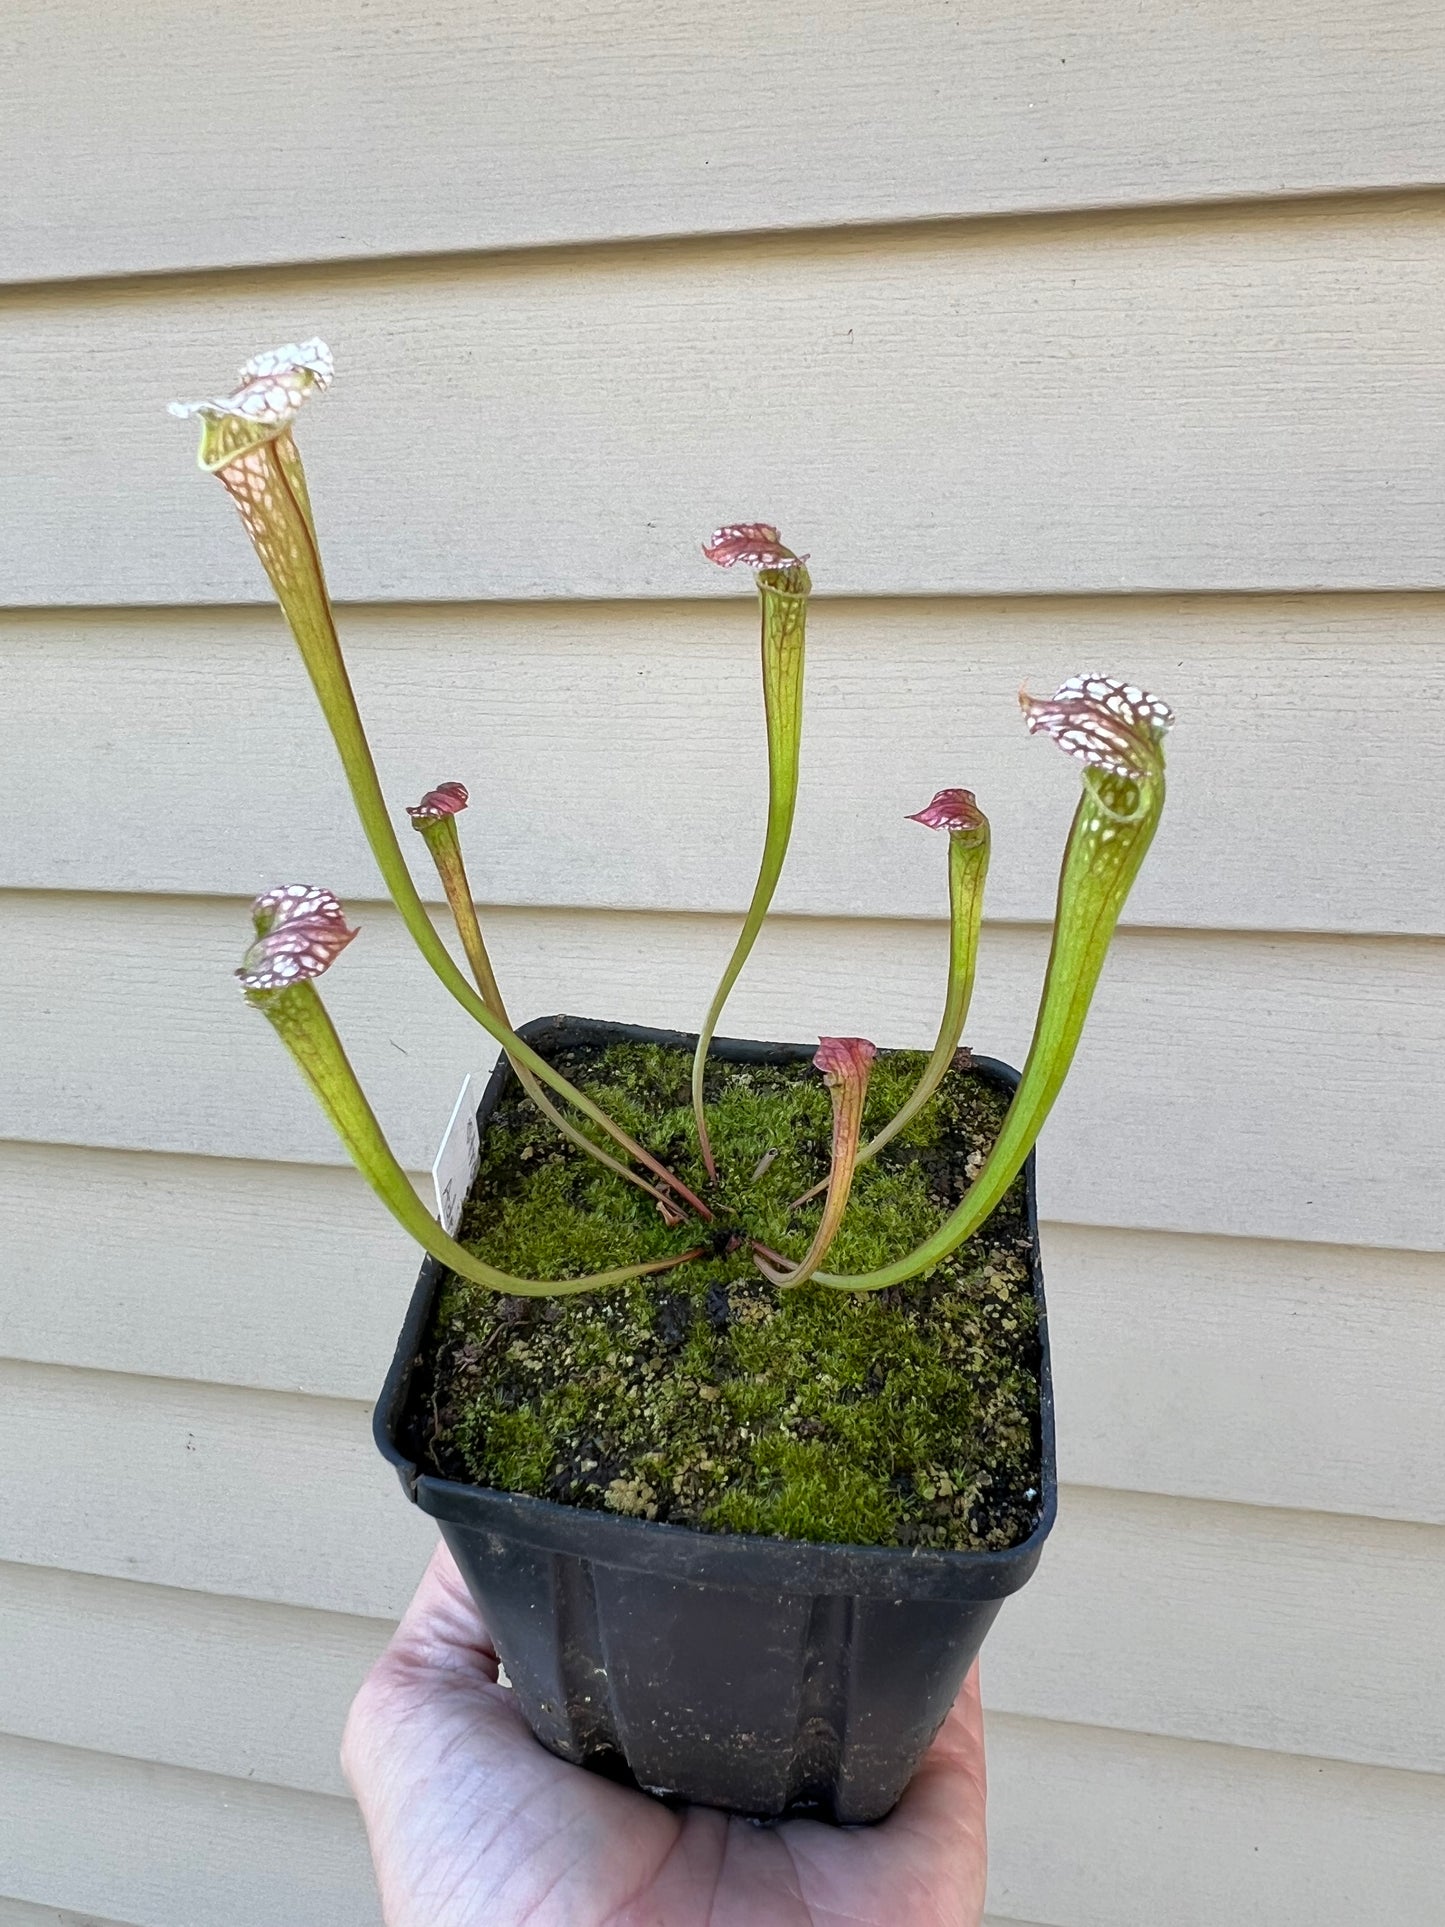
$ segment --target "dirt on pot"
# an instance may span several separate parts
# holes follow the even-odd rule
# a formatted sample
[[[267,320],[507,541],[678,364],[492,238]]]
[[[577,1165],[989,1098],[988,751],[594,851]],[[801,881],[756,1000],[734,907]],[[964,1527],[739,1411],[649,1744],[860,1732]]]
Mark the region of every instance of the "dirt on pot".
[[[452,1276],[444,1283],[414,1378],[404,1437],[422,1468],[455,1480],[699,1529],[852,1544],[1000,1550],[1025,1540],[1039,1519],[1039,1355],[1022,1176],[979,1233],[929,1276],[877,1294],[771,1287],[755,1271],[742,1238],[797,1256],[807,1247],[821,1202],[790,1212],[787,1203],[826,1173],[832,1109],[820,1076],[807,1064],[714,1064],[708,1070],[709,1121],[722,1178],[707,1194],[719,1223],[667,1228],[652,1200],[562,1141],[511,1081],[485,1132],[479,1171],[457,1235],[483,1259],[518,1276],[563,1278],[708,1242],[712,1254],[675,1273],[614,1290],[557,1298],[500,1298]],[[961,1056],[920,1118],[858,1174],[847,1218],[826,1265],[834,1273],[865,1272],[913,1248],[956,1203],[995,1138],[1009,1094]],[[621,1042],[558,1052],[556,1065],[696,1188],[703,1186],[688,1103],[689,1053],[666,1045]],[[923,1069],[920,1053],[880,1054],[870,1087],[864,1137],[891,1117]]]

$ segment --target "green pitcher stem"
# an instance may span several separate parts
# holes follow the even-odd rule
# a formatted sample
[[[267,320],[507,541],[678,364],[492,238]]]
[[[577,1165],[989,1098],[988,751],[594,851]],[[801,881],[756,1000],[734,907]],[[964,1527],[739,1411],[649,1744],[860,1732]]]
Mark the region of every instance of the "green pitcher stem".
[[[784,864],[796,806],[801,735],[807,605],[811,582],[801,562],[788,571],[763,571],[757,579],[761,602],[761,654],[769,769],[769,803],[763,851],[751,902],[741,931],[703,1021],[694,1056],[691,1083],[693,1108],[702,1156],[710,1178],[716,1180],[717,1169],[706,1124],[703,1095],[706,1058],[725,1004],[763,926]],[[780,586],[774,578],[786,576],[788,587]]]
[[[427,1210],[395,1156],[360,1085],[313,981],[302,981],[281,990],[247,991],[247,1001],[262,1011],[282,1039],[358,1170],[405,1230],[434,1257],[471,1282],[506,1295],[547,1296],[577,1293],[622,1283],[677,1266],[703,1254],[702,1246],[674,1257],[621,1267],[577,1279],[541,1281],[521,1279],[487,1265],[446,1233]]]
[[[410,873],[390,819],[335,629],[301,461],[290,431],[281,430],[215,468],[235,501],[295,638],[340,755],[357,814],[392,901],[421,954],[458,1003],[501,1045],[510,1058],[579,1110],[706,1217],[706,1208],[649,1152],[612,1121],[595,1102],[576,1089],[492,1011],[462,973],[433,926]]]
[[[844,1290],[877,1290],[908,1280],[938,1265],[978,1228],[1001,1201],[1027,1157],[1070,1069],[1117,921],[1157,827],[1166,792],[1162,769],[1142,784],[1088,770],[1061,871],[1053,940],[1033,1036],[1023,1073],[995,1143],[958,1207],[930,1239],[894,1263],[860,1276],[817,1274],[819,1282]]]

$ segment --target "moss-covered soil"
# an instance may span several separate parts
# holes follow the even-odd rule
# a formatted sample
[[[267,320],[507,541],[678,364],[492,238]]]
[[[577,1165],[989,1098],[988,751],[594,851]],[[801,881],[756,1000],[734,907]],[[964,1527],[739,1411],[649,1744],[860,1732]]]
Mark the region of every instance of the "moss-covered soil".
[[[414,1381],[407,1436],[423,1465],[452,1479],[699,1528],[858,1544],[998,1549],[1025,1539],[1039,1516],[1038,1348],[1022,1178],[980,1233],[930,1276],[881,1293],[775,1289],[759,1277],[737,1232],[799,1257],[817,1220],[818,1202],[790,1214],[787,1202],[826,1173],[832,1108],[820,1076],[805,1062],[774,1066],[714,1064],[708,1075],[709,1116],[722,1182],[705,1192],[688,1105],[689,1057],[676,1049],[626,1042],[558,1053],[557,1064],[706,1197],[719,1214],[707,1258],[629,1287],[560,1298],[501,1298],[449,1276]],[[511,1082],[485,1134],[480,1168],[458,1235],[487,1261],[522,1277],[565,1277],[698,1243],[697,1220],[669,1230],[651,1200],[564,1143]],[[904,1253],[940,1223],[982,1160],[1001,1120],[1007,1094],[961,1059],[915,1124],[860,1173],[828,1270],[862,1272]],[[892,1115],[923,1068],[918,1053],[883,1053],[870,1083],[865,1136]]]

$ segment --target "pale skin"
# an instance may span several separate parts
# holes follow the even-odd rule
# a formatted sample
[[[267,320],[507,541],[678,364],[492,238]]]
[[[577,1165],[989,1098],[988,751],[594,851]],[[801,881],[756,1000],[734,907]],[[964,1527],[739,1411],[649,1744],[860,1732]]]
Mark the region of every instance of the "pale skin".
[[[986,1870],[984,1745],[976,1665],[899,1807],[876,1827],[843,1830],[804,1820],[763,1827],[704,1808],[676,1810],[556,1759],[531,1738],[509,1690],[498,1684],[496,1653],[449,1553],[441,1546],[390,1645],[364,1683],[348,1718],[341,1759],[367,1827],[388,1927],[980,1927]]]

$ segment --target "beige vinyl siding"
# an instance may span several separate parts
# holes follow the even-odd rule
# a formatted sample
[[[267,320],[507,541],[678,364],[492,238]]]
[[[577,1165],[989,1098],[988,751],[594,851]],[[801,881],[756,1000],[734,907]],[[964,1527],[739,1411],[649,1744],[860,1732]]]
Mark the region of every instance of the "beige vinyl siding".
[[[1428,1923],[1438,1890],[1436,1861],[1441,1813],[1438,1778],[995,1715],[989,1729],[991,1779],[1001,1816],[990,1840],[994,1906],[1036,1909],[1062,1888],[1078,1896],[1074,1918],[1091,1927],[1157,1927],[1160,1921],[1268,1920],[1274,1927],[1317,1927],[1320,1920],[1367,1921],[1380,1893],[1389,1893],[1400,1918]],[[135,1921],[194,1927],[297,1917],[323,1927],[373,1927],[380,1915],[359,1861],[359,1827],[349,1802],[11,1738],[0,1742],[0,1779],[18,1820],[12,1859],[21,1879],[45,1880],[77,1905],[119,1897]],[[174,1840],[205,1843],[205,1881],[190,1853],[146,1850],[142,1827]],[[1058,1790],[1057,1813],[1043,1829],[1031,1817],[1045,1787]],[[77,1837],[65,1821],[76,1810],[87,1814],[87,1831]],[[996,1917],[1020,1924],[1031,1917],[1015,1910]]]
[[[1258,1751],[1148,1738],[1075,1725],[996,1716],[989,1726],[991,1787],[1006,1818],[991,1864],[991,1904],[1007,1918],[1078,1922],[1083,1927],[1213,1927],[1216,1922],[1269,1922],[1271,1927],[1316,1927],[1323,1921],[1356,1923],[1380,1918],[1430,1924],[1438,1908],[1440,1832],[1445,1810],[1439,1775],[1416,1775]],[[1011,1815],[1025,1815],[1018,1832],[1008,1837]]]
[[[319,403],[306,424],[307,469],[336,594],[354,600],[741,595],[697,550],[718,519],[764,512],[813,555],[818,582],[832,594],[1441,588],[1437,462],[1445,411],[1445,231],[1434,196],[762,237],[19,290],[0,308],[0,352],[10,373],[9,432],[35,459],[6,469],[0,512],[14,541],[0,561],[0,599],[22,605],[259,601],[265,584],[219,488],[186,476],[194,436],[163,412],[166,396],[212,394],[246,344],[320,331],[337,347],[348,388]]]
[[[1445,1176],[1445,1088],[1423,1069],[1445,1049],[1444,947],[1439,940],[1324,938],[1130,930],[1119,935],[1068,1085],[1054,1112],[1038,1191],[1044,1214],[1076,1223],[1436,1249]],[[249,930],[244,902],[53,893],[9,896],[3,911],[19,955],[0,987],[0,1011],[15,1040],[0,1101],[0,1137],[331,1164],[344,1157],[322,1114],[297,1098],[294,1070],[264,1024],[238,1001],[231,972]],[[944,925],[864,919],[775,919],[728,1008],[728,1027],[742,1035],[866,1034],[884,1045],[922,1045],[935,1031],[947,949]],[[701,1008],[734,939],[732,918],[507,909],[489,916],[493,955],[518,1011],[594,1013],[683,1025]],[[464,1071],[490,1064],[492,1051],[416,958],[399,918],[381,905],[353,905],[366,936],[327,985],[327,1001],[404,1164],[426,1168]],[[970,1031],[973,1048],[1021,1060],[1049,947],[1046,926],[986,927]],[[111,1075],[94,1074],[101,1039]]]
[[[312,1927],[382,1927],[359,1820],[351,1801],[234,1778],[186,1772],[87,1749],[78,1750],[0,1737],[0,1794],[7,1816],[6,1856],[0,1874],[22,1890],[21,1899],[41,1892],[52,1906],[87,1916],[103,1905],[129,1927],[253,1927],[293,1921]]]
[[[718,519],[765,513],[814,556],[805,790],[778,919],[728,1011],[729,1030],[923,1043],[936,1023],[945,941],[939,844],[899,819],[942,783],[971,783],[994,817],[997,857],[971,1043],[1017,1061],[1026,1047],[1074,775],[1017,727],[1015,689],[1095,664],[1136,675],[1176,703],[1169,811],[1039,1160],[1064,1486],[1056,1538],[989,1641],[993,1927],[1436,1927],[1445,1832],[1445,1711],[1437,1649],[1445,1560],[1445,925],[1441,922],[1445,629],[1442,14],[1423,0],[1067,5],[741,7],[729,33],[676,0],[482,9],[440,0],[401,35],[357,0],[253,8],[235,32],[188,0],[132,8],[19,0],[0,29],[0,159],[23,187],[0,214],[8,462],[0,486],[0,921],[8,966],[0,979],[0,1612],[14,1657],[0,1677],[0,1927],[374,1927],[380,1911],[334,1754],[345,1707],[432,1543],[369,1441],[369,1413],[418,1261],[354,1176],[230,979],[253,890],[297,874],[337,886],[364,928],[327,994],[404,1159],[423,1172],[460,1078],[493,1054],[420,969],[377,888],[299,668],[220,490],[197,476],[168,397],[215,392],[245,353],[314,330],[333,340],[343,377],[305,421],[305,449],[354,674],[394,803],[449,775],[472,785],[475,876],[515,1008],[694,1022],[752,883],[762,772],[752,598],[696,554]]]
[[[1074,1918],[1089,1927],[1156,1927],[1164,1919],[1195,1927],[1218,1920],[1265,1919],[1274,1927],[1317,1927],[1320,1920],[1366,1921],[1380,1893],[1389,1893],[1400,1918],[1428,1923],[1435,1898],[1440,1811],[1438,1778],[1232,1748],[1166,1741],[999,1715],[990,1724],[990,1770],[1000,1816],[991,1841],[998,1919],[1052,1923],[1042,1904],[1061,1889],[1079,1896]],[[376,1927],[380,1916],[359,1865],[359,1828],[348,1802],[16,1739],[0,1741],[0,1782],[17,1817],[13,1863],[22,1879],[47,1882],[75,1907],[122,1902],[134,1922],[168,1927],[218,1927],[299,1917],[313,1927]],[[1044,1830],[1030,1820],[1044,1786],[1058,1789],[1058,1817]],[[169,1847],[176,1840],[204,1843],[206,1877],[198,1879],[197,1856]],[[149,1852],[141,1831],[152,1829],[169,1844]],[[77,1810],[87,1815],[83,1833],[66,1823]]]
[[[1125,916],[1135,926],[1445,935],[1439,826],[1445,819],[1445,760],[1410,748],[1445,737],[1445,595],[816,600],[810,620],[807,728],[798,818],[776,904],[782,913],[940,918],[947,902],[940,841],[903,821],[952,772],[987,800],[997,854],[987,900],[991,921],[1050,919],[1058,853],[1078,785],[1072,768],[1016,726],[1019,683],[1046,690],[1083,662],[1124,663],[1147,686],[1165,688],[1188,725],[1170,746],[1171,807]],[[757,715],[757,618],[752,594],[717,603],[347,606],[340,622],[383,779],[397,805],[422,794],[444,770],[465,775],[485,836],[468,839],[474,888],[496,904],[741,913],[750,896],[765,799],[765,751]],[[294,865],[302,824],[307,865],[347,899],[374,896],[377,878],[293,644],[272,609],[0,614],[0,645],[13,665],[14,696],[0,716],[0,814],[27,826],[0,851],[0,887],[249,896]],[[50,780],[54,718],[63,713],[70,752],[65,811],[33,812]],[[425,895],[440,900],[425,854],[414,867]],[[180,796],[206,803],[170,827]],[[839,836],[838,797],[848,796],[847,837]]]
[[[1082,11],[1061,0],[989,0],[962,13],[947,0],[911,0],[906,13],[865,0],[777,9],[748,0],[715,14],[676,0],[623,0],[600,13],[577,0],[546,8],[436,0],[399,35],[391,18],[346,0],[322,0],[299,15],[282,0],[257,0],[227,33],[199,0],[161,0],[138,14],[92,0],[9,0],[0,146],[5,175],[34,177],[0,225],[0,273],[16,280],[295,260],[515,247],[622,236],[726,231],[1436,183],[1445,178],[1437,87],[1445,56],[1445,27],[1431,0],[1375,0],[1367,14],[1341,0],[1219,0],[1205,9],[1111,0]]]
[[[0,1897],[0,1927],[133,1927],[133,1924],[106,1920],[92,1913],[80,1914],[68,1909],[61,1909]]]

